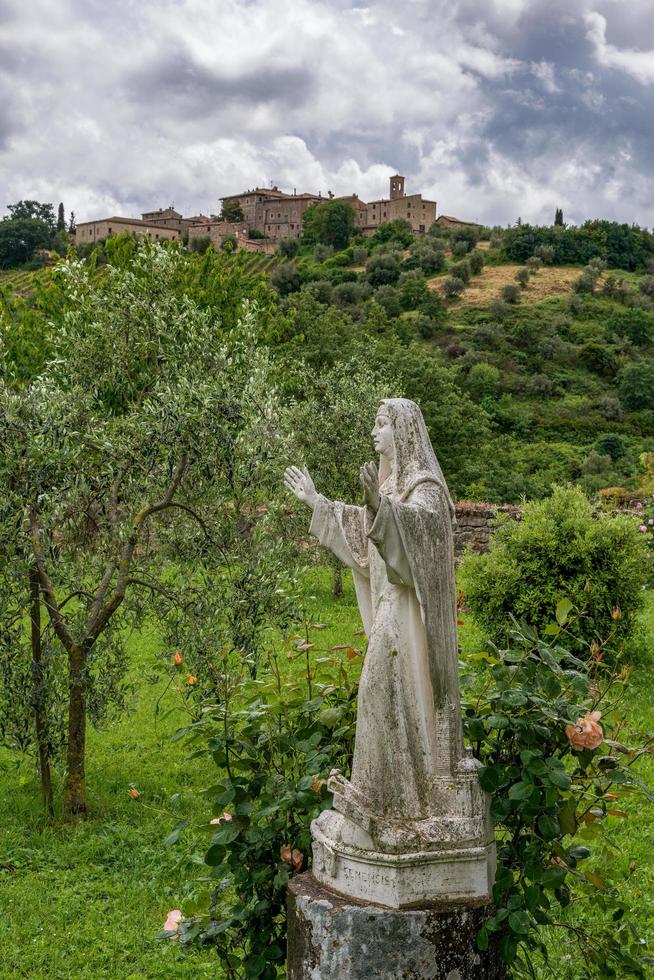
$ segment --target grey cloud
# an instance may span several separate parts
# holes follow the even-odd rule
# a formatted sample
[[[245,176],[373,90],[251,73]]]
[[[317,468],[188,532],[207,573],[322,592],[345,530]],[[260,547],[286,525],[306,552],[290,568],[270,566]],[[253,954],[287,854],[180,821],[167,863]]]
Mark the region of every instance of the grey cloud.
[[[7,23],[0,57],[0,181],[16,199],[35,186],[55,198],[62,184],[80,220],[89,209],[122,208],[127,214],[174,199],[192,209],[215,207],[224,188],[283,177],[289,186],[375,196],[385,192],[387,169],[397,168],[408,177],[407,187],[437,196],[441,210],[499,222],[549,218],[552,206],[566,202],[566,217],[577,221],[596,214],[653,224],[654,86],[599,63],[585,17],[590,10],[607,18],[606,43],[626,51],[654,49],[651,0],[525,0],[522,6],[491,0],[413,0],[400,6],[385,0],[180,0],[156,4],[151,0],[56,0],[32,0],[40,13],[28,14],[22,0],[0,0],[0,21]],[[236,21],[242,28],[236,50],[229,29]],[[216,61],[206,61],[213,43]]]
[[[159,56],[151,63],[127,76],[123,90],[128,99],[146,106],[160,105],[165,115],[190,117],[195,119],[209,117],[226,101],[243,104],[248,108],[261,104],[279,103],[290,108],[303,104],[310,98],[314,80],[310,71],[303,67],[274,67],[263,65],[259,68],[249,69],[234,77],[227,77],[218,70],[210,71],[198,64],[183,50],[175,50]]]

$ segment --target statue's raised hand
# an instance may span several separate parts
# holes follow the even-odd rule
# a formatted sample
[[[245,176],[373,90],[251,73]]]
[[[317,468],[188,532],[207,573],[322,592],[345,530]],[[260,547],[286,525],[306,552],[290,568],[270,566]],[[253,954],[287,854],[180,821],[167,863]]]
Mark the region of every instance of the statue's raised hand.
[[[302,470],[295,466],[291,466],[286,469],[284,475],[284,482],[286,487],[301,501],[306,504],[312,509],[315,507],[318,497],[314,482],[306,467]]]
[[[368,462],[360,469],[360,478],[364,493],[365,503],[376,513],[379,508],[380,503],[379,482],[377,467],[373,462]]]

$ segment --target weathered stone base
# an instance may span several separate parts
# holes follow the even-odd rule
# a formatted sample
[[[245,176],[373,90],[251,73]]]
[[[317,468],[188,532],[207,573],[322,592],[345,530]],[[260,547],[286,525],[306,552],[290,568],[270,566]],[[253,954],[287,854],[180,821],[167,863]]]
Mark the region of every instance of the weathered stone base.
[[[293,879],[288,887],[288,980],[501,980],[506,974],[494,946],[483,952],[477,949],[475,939],[477,932],[490,913],[487,903],[408,910],[389,909],[342,897],[320,885],[309,872]]]
[[[495,841],[490,841],[482,846],[455,848],[397,855],[352,848],[345,850],[342,845],[321,834],[317,821],[312,825],[313,843],[313,871],[317,882],[338,894],[344,894],[357,900],[372,903],[399,910],[424,907],[426,903],[444,901],[465,902],[489,902],[496,869]],[[333,811],[325,811],[331,818],[331,829],[342,815]]]

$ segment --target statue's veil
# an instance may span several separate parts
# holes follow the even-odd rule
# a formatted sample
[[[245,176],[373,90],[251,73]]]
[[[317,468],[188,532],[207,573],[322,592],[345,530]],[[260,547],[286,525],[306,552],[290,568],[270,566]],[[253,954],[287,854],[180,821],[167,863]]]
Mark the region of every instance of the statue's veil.
[[[393,433],[395,453],[395,490],[400,501],[404,501],[417,484],[425,482],[434,482],[441,486],[445,493],[452,517],[454,517],[455,509],[444,475],[434,452],[420,408],[414,401],[401,398],[392,398],[381,401],[378,412],[389,416]],[[386,457],[380,457],[379,480],[381,486],[391,474],[390,465]]]

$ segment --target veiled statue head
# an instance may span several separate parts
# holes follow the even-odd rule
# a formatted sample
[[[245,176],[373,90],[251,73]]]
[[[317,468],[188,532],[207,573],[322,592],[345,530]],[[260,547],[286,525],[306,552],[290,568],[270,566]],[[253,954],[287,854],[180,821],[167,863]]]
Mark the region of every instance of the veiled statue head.
[[[420,407],[413,401],[402,398],[391,398],[382,400],[378,409],[372,434],[375,448],[380,454],[379,477],[380,486],[393,474],[395,491],[400,499],[404,499],[418,482],[434,481],[444,488],[453,511],[453,506],[444,476],[433,449]]]

